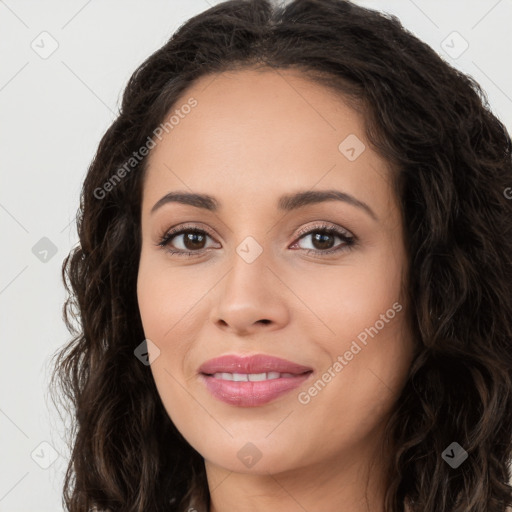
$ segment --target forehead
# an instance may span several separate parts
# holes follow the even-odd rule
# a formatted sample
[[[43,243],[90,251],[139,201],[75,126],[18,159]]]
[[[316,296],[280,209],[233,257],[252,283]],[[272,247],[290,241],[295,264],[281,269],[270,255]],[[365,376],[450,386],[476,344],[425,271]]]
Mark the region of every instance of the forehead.
[[[176,141],[199,144],[208,151],[221,142],[229,145],[230,150],[241,149],[248,155],[265,151],[274,155],[282,155],[286,147],[292,147],[302,154],[310,153],[315,149],[338,154],[337,142],[350,132],[364,136],[364,118],[346,105],[341,95],[307,79],[296,71],[282,70],[245,70],[203,76],[189,88],[176,103],[175,108],[182,106],[192,97],[197,101],[197,105],[172,131]],[[315,144],[298,145],[306,139]],[[186,136],[187,141],[182,140],[181,135]]]
[[[366,140],[364,118],[344,102],[342,95],[309,80],[296,71],[280,70],[245,70],[203,76],[182,94],[167,117],[174,114],[174,122],[150,153],[144,195],[156,200],[164,193],[174,189],[211,193],[219,197],[226,196],[231,201],[248,199],[239,192],[252,190],[251,200],[262,199],[296,190],[319,188],[341,188],[367,202],[368,197],[380,202],[388,200],[390,191],[386,186],[388,166],[370,147]],[[196,102],[194,108],[182,108],[192,101]]]

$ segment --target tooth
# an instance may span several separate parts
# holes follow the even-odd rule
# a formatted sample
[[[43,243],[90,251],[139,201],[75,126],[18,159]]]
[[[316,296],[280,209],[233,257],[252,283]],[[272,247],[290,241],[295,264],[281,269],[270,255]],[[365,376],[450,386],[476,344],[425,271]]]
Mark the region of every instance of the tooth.
[[[256,373],[252,374],[238,373],[221,372],[213,374],[213,378],[232,381],[239,382],[255,382],[267,380],[272,380],[280,378],[288,378],[295,377],[295,375],[290,373],[283,373],[271,371],[267,373]]]
[[[253,382],[257,381],[261,381],[266,380],[266,373],[260,373],[256,374],[248,374],[248,380]]]

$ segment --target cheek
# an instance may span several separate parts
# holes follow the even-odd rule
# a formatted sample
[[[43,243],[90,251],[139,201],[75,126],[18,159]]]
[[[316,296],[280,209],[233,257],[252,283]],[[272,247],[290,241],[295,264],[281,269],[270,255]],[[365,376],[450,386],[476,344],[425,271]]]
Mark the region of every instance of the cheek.
[[[194,335],[188,322],[191,308],[197,300],[184,279],[179,280],[183,273],[174,272],[165,265],[165,260],[147,257],[143,254],[140,261],[137,284],[137,296],[145,337],[153,342],[158,347],[159,353],[150,366],[153,378],[164,407],[172,421],[180,425],[180,432],[193,418],[190,403],[190,396],[183,390],[183,368],[188,356],[188,339]],[[184,427],[179,421],[184,422]]]
[[[364,258],[358,252],[350,256],[343,265],[324,265],[308,270],[296,269],[288,271],[284,276],[284,280],[293,284],[293,290],[305,305],[304,313],[299,320],[307,328],[315,327],[315,331],[307,332],[312,340],[322,340],[323,348],[333,357],[349,349],[351,341],[359,337],[364,340],[366,329],[370,329],[377,322],[377,329],[382,332],[381,339],[388,336],[389,332],[398,329],[405,306],[400,303],[402,270],[402,260],[392,256],[392,248],[385,247],[379,251],[373,251]],[[298,301],[290,296],[291,304]],[[301,311],[304,307],[299,304]],[[382,321],[381,314],[385,317]]]
[[[170,267],[162,255],[156,256],[152,255],[146,256],[143,252],[139,267],[137,285],[137,295],[139,308],[145,333],[148,338],[153,337],[160,340],[172,338],[173,332],[177,330],[183,321],[192,310],[194,305],[208,288],[207,283],[194,279],[193,267],[177,270]]]
[[[343,330],[344,334],[349,334],[353,339],[378,322],[377,328],[381,330],[383,326],[382,321],[387,329],[397,315],[397,309],[403,309],[403,305],[393,307],[400,299],[400,276],[398,272],[394,274],[393,269],[388,269],[387,273],[383,270],[376,271],[371,269],[351,269],[350,273],[341,285],[343,291],[337,293],[336,298],[331,304],[329,313],[336,323],[338,328]],[[381,320],[381,314],[386,318]]]
[[[138,304],[145,336],[158,347],[159,355],[150,366],[157,386],[162,394],[165,402],[172,402],[183,394],[179,382],[182,384],[195,374],[197,361],[192,360],[192,352],[196,341],[201,338],[200,332],[205,321],[204,309],[208,299],[205,295],[213,287],[212,274],[200,276],[194,265],[173,268],[162,254],[154,255],[148,252],[142,255],[139,267],[137,286]]]
[[[356,429],[365,424],[369,427],[393,404],[403,385],[412,356],[412,345],[405,328],[405,305],[401,301],[400,295],[402,271],[402,261],[391,256],[390,251],[383,251],[363,265],[354,265],[334,268],[328,272],[324,269],[313,279],[309,276],[308,281],[314,284],[303,284],[303,291],[309,286],[312,291],[309,303],[311,310],[318,312],[322,324],[330,329],[322,329],[326,334],[315,338],[313,332],[307,334],[319,343],[328,360],[324,368],[320,368],[320,380],[327,382],[324,388],[321,381],[317,387],[320,391],[311,390],[317,406],[321,404],[337,413],[322,419],[335,430],[341,416]]]

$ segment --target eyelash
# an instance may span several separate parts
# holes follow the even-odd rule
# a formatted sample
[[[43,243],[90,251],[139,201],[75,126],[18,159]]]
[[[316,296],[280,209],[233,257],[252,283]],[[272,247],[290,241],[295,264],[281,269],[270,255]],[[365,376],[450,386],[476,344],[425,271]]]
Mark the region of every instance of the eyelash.
[[[309,249],[303,249],[308,255],[313,253],[322,257],[335,253],[352,250],[357,242],[357,237],[349,235],[344,231],[324,223],[298,233],[297,242],[309,235],[316,233],[334,235],[340,238],[345,243],[327,250]],[[193,257],[201,255],[206,249],[194,251],[178,250],[173,250],[166,247],[172,239],[179,235],[187,233],[192,233],[206,235],[212,238],[214,237],[206,230],[200,229],[195,226],[182,226],[170,230],[159,236],[160,240],[156,245],[163,248],[172,255]]]

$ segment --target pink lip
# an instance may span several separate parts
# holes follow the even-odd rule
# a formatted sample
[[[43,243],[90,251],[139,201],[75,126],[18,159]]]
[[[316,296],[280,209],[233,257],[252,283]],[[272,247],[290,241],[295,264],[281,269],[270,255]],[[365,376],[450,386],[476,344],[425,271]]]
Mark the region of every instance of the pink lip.
[[[225,355],[208,361],[199,368],[200,377],[214,397],[228,404],[245,407],[253,407],[263,405],[273,400],[279,396],[301,385],[312,374],[312,368],[279,358],[261,354],[250,356]],[[283,377],[263,381],[247,382],[232,381],[214,378],[213,373],[266,373],[271,372],[288,373],[295,375],[291,377]]]
[[[263,354],[258,354],[249,356],[226,355],[209,360],[201,365],[199,369],[200,373],[211,375],[215,373],[227,372],[228,373],[260,373],[273,371],[283,373],[290,373],[298,375],[312,370],[312,368],[308,367],[283,359]]]

